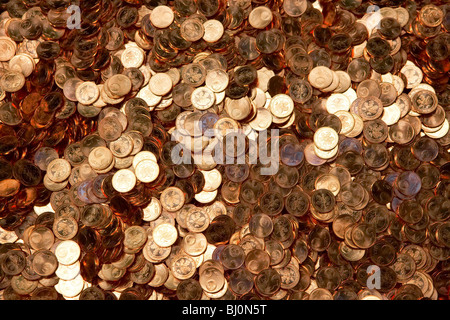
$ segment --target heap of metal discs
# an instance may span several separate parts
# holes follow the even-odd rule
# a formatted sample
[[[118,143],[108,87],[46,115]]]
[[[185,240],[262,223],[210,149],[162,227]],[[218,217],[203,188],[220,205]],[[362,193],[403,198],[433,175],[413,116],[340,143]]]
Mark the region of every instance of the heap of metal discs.
[[[100,0],[1,0],[0,14],[0,298],[6,300],[49,299],[110,300],[213,299],[242,300],[363,300],[448,299],[450,291],[450,85],[450,5],[447,1],[373,0]]]

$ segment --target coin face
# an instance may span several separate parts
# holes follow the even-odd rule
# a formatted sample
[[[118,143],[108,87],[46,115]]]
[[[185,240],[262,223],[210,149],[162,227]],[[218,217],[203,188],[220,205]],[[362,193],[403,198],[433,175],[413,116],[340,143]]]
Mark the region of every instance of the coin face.
[[[100,96],[100,92],[97,86],[94,82],[88,81],[81,83],[77,88],[75,94],[79,102],[85,105],[89,105],[94,103],[99,97]]]
[[[170,212],[174,212],[181,209],[183,206],[185,202],[185,195],[184,195],[182,190],[177,187],[170,187],[166,189],[161,193],[160,201],[164,209]]]
[[[325,151],[329,151],[336,147],[338,143],[339,138],[337,133],[336,132],[336,131],[329,127],[322,127],[317,130],[314,135],[314,144],[320,149]]]
[[[136,177],[134,173],[130,170],[128,169],[121,169],[115,173],[112,180],[112,184],[115,190],[119,192],[125,193],[130,191],[135,187],[136,183]]]
[[[142,65],[144,61],[144,53],[142,49],[136,46],[129,46],[123,51],[121,55],[121,59],[120,59],[125,69],[126,68],[140,68]]]
[[[203,39],[207,42],[215,42],[219,40],[222,36],[224,32],[224,28],[222,24],[222,23],[217,20],[211,19],[203,23],[204,30]]]
[[[2,88],[5,92],[11,92],[11,93],[19,91],[24,85],[25,83],[25,78],[22,72],[12,71],[6,71],[0,78],[0,84]]]
[[[155,227],[152,233],[153,239],[158,246],[163,247],[168,247],[174,244],[177,239],[178,234],[176,228],[172,225],[170,224],[164,223]]]
[[[16,43],[8,37],[0,37],[0,61],[5,62],[10,60],[14,57],[17,47]]]
[[[59,263],[65,265],[71,265],[77,261],[80,256],[80,251],[81,253],[80,246],[74,241],[70,240],[66,240],[59,243],[55,250],[55,255]]]
[[[153,25],[157,28],[165,28],[169,27],[172,23],[174,19],[174,14],[171,8],[163,5],[159,5],[153,9],[150,15],[150,20]]]
[[[204,27],[202,21],[199,19],[192,18],[188,18],[181,24],[180,29],[181,36],[187,41],[195,41],[199,40],[203,37],[204,33]]]
[[[159,173],[159,167],[157,163],[152,161],[153,160],[143,160],[136,165],[135,170],[136,178],[140,181],[145,183],[149,183],[153,181],[158,177]]]
[[[213,91],[206,87],[198,87],[192,92],[191,99],[192,104],[196,109],[201,110],[205,110],[213,106],[213,105],[215,101],[215,96]]]
[[[284,94],[278,94],[273,97],[268,108],[275,117],[283,118],[288,116],[292,113],[294,108],[294,104],[292,100],[288,95]]]
[[[67,160],[63,159],[55,159],[48,164],[47,169],[47,175],[49,179],[55,182],[62,182],[67,179],[70,175],[71,171],[71,166],[69,162]]]
[[[229,83],[229,78],[228,74],[224,71],[220,69],[214,69],[208,71],[205,79],[205,85],[214,92],[218,93],[224,91],[227,87]]]
[[[91,167],[95,170],[103,170],[109,167],[111,164],[113,160],[113,156],[110,150],[106,147],[95,147],[89,154],[88,160]]]
[[[149,87],[152,92],[156,95],[163,96],[170,92],[173,86],[171,77],[167,74],[165,73],[157,73],[151,77],[149,83]]]
[[[186,255],[180,255],[176,257],[175,257],[171,268],[174,276],[178,279],[182,280],[191,278],[194,274],[196,270],[195,263],[195,261],[190,256]]]
[[[308,76],[308,80],[312,86],[316,88],[321,89],[328,87],[332,83],[333,79],[333,75],[332,71],[328,68],[324,66],[319,66],[312,69]]]

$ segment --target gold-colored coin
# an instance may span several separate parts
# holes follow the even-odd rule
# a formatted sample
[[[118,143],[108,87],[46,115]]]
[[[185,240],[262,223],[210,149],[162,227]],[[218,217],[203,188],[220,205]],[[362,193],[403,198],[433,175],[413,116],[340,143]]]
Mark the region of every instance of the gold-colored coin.
[[[174,212],[180,210],[183,206],[185,202],[185,196],[182,190],[177,187],[169,187],[162,192],[160,198],[161,204],[164,209],[170,212]]]
[[[294,103],[291,97],[285,94],[276,94],[271,100],[269,105],[269,109],[272,114],[276,117],[280,118],[284,118],[290,116],[292,113],[294,109]]]
[[[127,228],[124,233],[124,246],[130,249],[136,249],[140,248],[146,243],[147,239],[147,235],[146,231],[143,227],[139,226],[132,226],[128,228]]]
[[[144,62],[145,54],[143,50],[137,46],[129,46],[122,52],[121,57],[121,61],[124,68],[140,68]]]
[[[149,204],[144,208],[143,209],[143,220],[146,221],[153,221],[157,219],[161,214],[162,210],[162,206],[160,201],[157,198],[153,197],[152,198]]]
[[[212,191],[217,190],[220,186],[222,182],[222,176],[220,172],[216,169],[213,169],[208,171],[204,170],[200,170],[200,171],[203,175],[205,180],[205,185],[204,183],[203,191],[211,192]]]
[[[25,78],[22,72],[14,71],[10,70],[12,71],[7,71],[3,73],[3,74],[0,78],[0,85],[5,92],[8,92],[13,93],[18,91],[22,89],[25,84]]]
[[[171,77],[166,73],[156,73],[150,78],[149,83],[149,89],[156,95],[163,96],[170,92],[172,89],[173,84],[172,81]]]
[[[80,263],[81,262],[77,261],[76,262],[70,265],[64,265],[60,263],[57,268],[55,272],[55,274],[59,279],[67,281],[75,279],[75,277],[79,275],[80,273]]]
[[[117,74],[115,75],[114,75],[108,79],[106,81],[103,88],[107,96],[111,99],[117,99],[121,98],[130,92],[132,87],[132,83],[130,79],[126,76],[121,74]],[[106,100],[103,101],[107,102]]]
[[[329,114],[335,114],[339,111],[348,111],[350,108],[350,103],[349,99],[343,94],[335,93],[329,96],[326,101],[326,108]]]
[[[88,160],[90,166],[95,170],[104,170],[110,166],[113,161],[113,155],[111,151],[106,147],[96,147],[89,153]]]
[[[337,146],[339,141],[339,137],[336,131],[330,127],[321,127],[315,132],[313,140],[316,147],[324,151],[329,151],[333,149]]]
[[[33,58],[29,55],[25,53],[20,53],[11,58],[9,62],[9,66],[10,70],[22,72],[25,78],[26,77],[30,76],[35,68],[36,64]]]
[[[316,88],[321,89],[325,88],[331,85],[333,80],[333,72],[328,68],[324,66],[318,66],[314,68],[313,68],[309,74],[308,76],[308,80],[312,86]]]
[[[173,275],[176,279],[183,280],[191,278],[195,273],[196,271],[196,264],[193,258],[188,255],[179,255],[174,258],[174,259],[172,263],[171,270],[173,274]]]
[[[95,83],[91,81],[87,81],[82,83],[76,88],[76,90],[75,94],[78,101],[79,102],[85,105],[90,105],[94,103],[99,97],[100,93],[99,89]]]
[[[81,275],[77,275],[74,279],[68,281],[62,280],[61,279],[55,287],[55,288],[63,297],[67,298],[71,298],[75,297],[81,293],[85,286],[85,283]]]
[[[157,226],[153,229],[152,236],[153,240],[155,244],[161,247],[169,247],[175,243],[177,239],[178,233],[176,228],[172,225],[167,223],[164,223]]]
[[[136,183],[136,177],[134,173],[130,170],[128,169],[121,169],[116,172],[113,176],[112,181],[113,188],[117,191],[123,193],[129,192],[130,191],[135,187]]]
[[[67,160],[63,159],[56,159],[52,161],[48,164],[47,170],[47,174],[48,178],[54,182],[59,183],[60,183],[68,179],[70,175],[71,171],[71,166],[69,162]]]
[[[255,8],[250,12],[248,19],[250,25],[254,28],[259,29],[263,29],[267,27],[271,22],[273,18],[273,14],[269,7],[264,6],[260,6]]]
[[[17,44],[11,38],[2,36],[1,38],[0,36],[0,61],[5,62],[11,60],[14,56],[16,52],[17,46]]]
[[[215,95],[213,91],[207,87],[198,87],[192,92],[191,96],[191,100],[193,107],[194,107],[198,110],[205,110],[213,106],[215,102]]]
[[[55,249],[55,255],[59,263],[63,264],[64,265],[71,265],[77,261],[80,256],[81,252],[80,245],[79,247],[78,243],[72,240],[67,240],[59,243]]]
[[[222,23],[217,20],[213,19],[211,19],[203,23],[204,30],[203,39],[207,42],[215,42],[219,40],[222,36],[224,32],[224,28],[222,24]]]
[[[217,93],[224,91],[227,87],[229,83],[229,77],[227,73],[223,70],[219,69],[216,69],[208,71],[205,80],[205,85],[214,92]]]
[[[192,41],[192,42],[200,40],[203,37],[204,33],[204,27],[202,21],[199,19],[193,18],[189,18],[185,20],[184,20],[180,27],[180,32],[182,37],[187,41]]]
[[[135,172],[136,178],[140,181],[145,183],[149,183],[155,180],[159,175],[159,171],[160,173],[159,167],[157,163],[151,160],[142,160],[137,164],[135,168]]]
[[[189,233],[183,238],[182,245],[183,250],[188,254],[192,256],[198,256],[202,254],[206,251],[208,243],[206,237],[201,233],[191,233],[193,232]]]
[[[153,9],[150,15],[150,20],[153,25],[157,28],[166,28],[170,26],[174,20],[174,13],[170,7],[162,5],[159,5]]]

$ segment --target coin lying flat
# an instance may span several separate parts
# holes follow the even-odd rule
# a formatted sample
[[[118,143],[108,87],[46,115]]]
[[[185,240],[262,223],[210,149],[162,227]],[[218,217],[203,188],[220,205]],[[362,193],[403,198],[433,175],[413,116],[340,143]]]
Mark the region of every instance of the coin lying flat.
[[[121,169],[115,173],[113,177],[112,182],[114,189],[118,191],[119,192],[125,193],[130,191],[135,187],[136,183],[136,177],[134,173],[130,170],[128,169]]]
[[[168,74],[164,73],[157,73],[151,77],[149,83],[149,87],[152,92],[156,95],[163,96],[170,92],[172,88],[172,80]]]
[[[18,91],[24,86],[25,82],[25,78],[22,72],[12,71],[7,71],[1,76],[0,81],[0,85],[5,92],[16,92]]]
[[[99,97],[100,96],[100,92],[97,86],[94,82],[87,81],[82,83],[77,87],[75,94],[79,102],[85,105],[89,105],[94,103]]]
[[[152,233],[153,239],[158,246],[164,247],[168,247],[174,244],[177,239],[178,234],[176,229],[173,225],[169,224],[161,224],[157,226],[156,226],[153,231]]]
[[[1,61],[5,62],[10,60],[14,57],[17,47],[16,43],[8,37],[0,37],[0,61]]]
[[[135,166],[135,170],[136,178],[140,181],[145,183],[149,183],[155,180],[159,175],[159,167],[157,163],[151,160],[142,160]]]
[[[338,143],[339,139],[338,135],[334,129],[327,127],[322,127],[317,130],[314,135],[314,144],[320,149],[324,151],[329,151],[336,147]]]

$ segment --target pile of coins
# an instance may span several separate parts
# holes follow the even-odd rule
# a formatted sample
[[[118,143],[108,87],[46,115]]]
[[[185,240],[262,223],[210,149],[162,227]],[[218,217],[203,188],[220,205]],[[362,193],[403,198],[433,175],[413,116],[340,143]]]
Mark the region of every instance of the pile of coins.
[[[0,5],[0,300],[157,300],[168,299],[191,300],[387,300],[448,299],[450,295],[450,62],[450,5],[444,2],[383,1],[237,0],[105,0],[95,1],[11,0]]]

